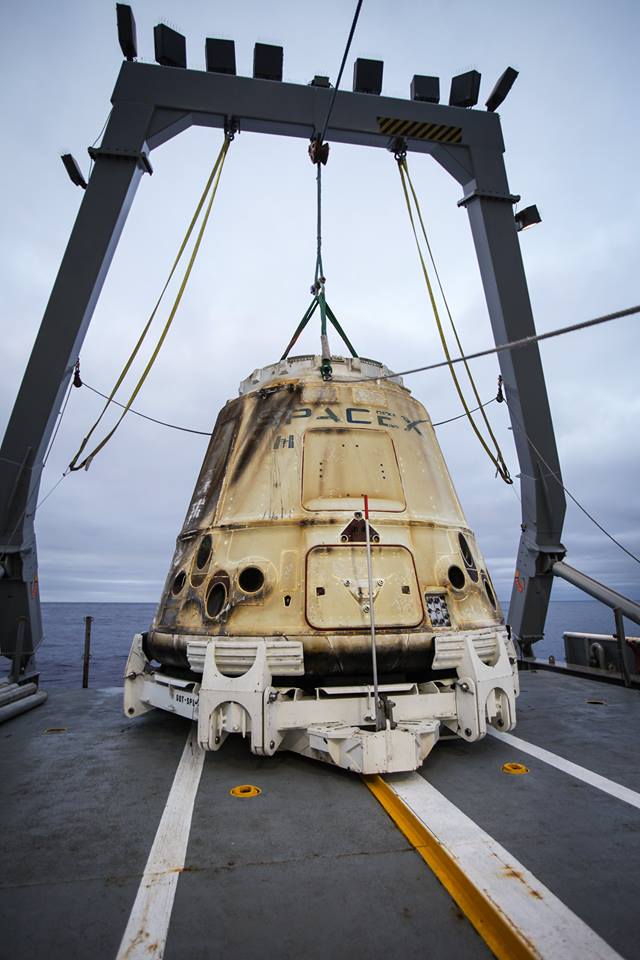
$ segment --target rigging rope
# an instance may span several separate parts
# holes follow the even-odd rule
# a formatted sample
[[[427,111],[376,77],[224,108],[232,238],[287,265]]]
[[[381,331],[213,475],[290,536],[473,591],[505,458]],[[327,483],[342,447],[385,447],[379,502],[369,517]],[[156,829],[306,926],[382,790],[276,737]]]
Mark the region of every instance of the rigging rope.
[[[57,422],[49,445],[43,459],[43,469],[46,464],[53,447],[64,417],[71,394],[73,385],[73,379],[70,379],[67,390],[66,396],[58,416]]]
[[[474,354],[452,359],[453,363],[459,362],[494,353],[498,350],[513,349],[527,345],[531,342],[568,333],[625,316],[640,312],[640,306],[545,333],[532,338],[512,342]],[[193,434],[205,436],[211,436],[210,432],[183,427],[163,421],[145,414],[130,407],[129,412],[142,418],[166,427]],[[376,381],[410,374],[448,365],[446,360],[426,367],[379,376],[354,379],[348,382],[365,382]],[[318,306],[315,299],[297,329],[281,359],[285,359],[307,321],[310,313]],[[466,417],[465,412],[445,420],[432,423],[433,427],[444,425]],[[75,386],[84,386],[104,399],[109,399],[107,395],[90,385],[86,381],[82,381]],[[482,404],[483,407],[497,401],[505,403],[503,395],[502,400],[498,401],[498,397],[492,398]],[[21,463],[1,456],[0,459],[20,467]],[[126,406],[113,399],[111,402],[122,408]],[[472,414],[479,408],[472,408]]]
[[[437,422],[431,423],[434,428],[438,426],[444,425],[464,418],[468,415],[464,411],[463,413],[453,417]],[[494,397],[483,403],[479,405],[480,406],[471,409],[472,414],[473,413],[480,409],[485,407],[494,402],[498,399]]]
[[[210,437],[212,435],[212,431],[203,431],[185,427],[174,424],[152,417],[130,407],[128,412],[144,419],[169,428],[192,434]],[[108,399],[108,396],[90,385],[84,380],[82,385],[92,392],[105,399]],[[123,409],[125,405],[115,400],[111,402]]]
[[[11,545],[23,519],[27,515],[29,510],[39,491],[39,484],[32,492],[24,508],[21,512],[7,542]],[[35,518],[36,513],[45,502],[55,491],[62,482],[68,475],[68,471],[64,472],[53,486],[36,505],[33,511],[33,517]]]
[[[109,111],[102,127],[99,133],[93,142],[90,146],[90,149],[94,147],[102,136],[105,131],[113,110],[113,106]],[[93,157],[91,157],[90,162],[89,170],[88,179],[90,179],[94,163]]]
[[[456,341],[477,401],[495,449],[495,454],[490,448],[475,421],[452,363],[452,359],[438,309],[426,262],[422,251],[411,203],[409,188],[411,192],[422,232],[434,269],[435,263],[427,235],[417,196],[410,177],[405,153],[398,153],[396,157],[403,191],[414,237],[436,324],[447,363],[458,395],[470,424],[482,446],[504,482],[508,484],[513,483],[497,440],[491,428],[470,370],[463,352],[461,343],[442,288],[437,270],[435,270],[439,286],[455,336]]]
[[[195,261],[209,218],[227,153],[233,137],[233,133],[225,133],[224,141],[173,264],[166,282],[147,322],[136,344],[116,382],[101,413],[82,442],[78,451],[70,463],[68,470],[75,471],[88,468],[96,455],[107,443],[117,430],[143,385],[157,357],[170,328],[181,301]],[[102,419],[133,363],[145,339],[194,229],[206,201],[207,204],[191,255],[167,320],[144,370],[124,407],[121,415],[115,425],[86,457],[78,464],[79,459],[93,433]]]
[[[618,547],[631,558],[640,564],[640,558],[633,553],[620,542],[601,525],[566,487],[556,472],[552,469],[536,446],[526,432],[520,419],[506,400],[505,400],[511,415],[517,422],[525,437],[541,463],[548,470],[550,475],[563,490],[566,494],[590,521]]]
[[[311,290],[320,308],[321,326],[321,374],[324,381],[332,378],[331,354],[327,332],[327,318],[328,312],[325,294],[325,279],[322,261],[322,223],[321,219],[322,201],[322,178],[321,169],[328,161],[329,145],[324,140],[355,31],[363,0],[358,0],[339,70],[323,126],[320,132],[313,137],[309,149],[309,157],[316,167],[317,226],[316,264],[313,283]],[[355,357],[354,351],[334,317],[330,315],[330,319]],[[302,325],[294,336],[293,343],[309,318],[306,314]],[[287,348],[284,357],[292,345]]]
[[[319,298],[316,295],[307,309],[280,359],[281,361],[286,359],[311,317],[315,311],[319,304]],[[329,305],[325,299],[325,305],[326,315],[351,353],[352,357],[357,358],[358,354]]]
[[[581,330],[622,318],[640,313],[640,305],[619,311],[545,332],[495,346],[458,357],[454,357],[449,360],[439,361],[415,368],[355,379],[349,382],[372,382],[406,376],[421,372],[426,372],[466,361],[484,357],[504,351],[522,348],[541,341]]]
[[[332,377],[331,355],[327,332],[327,317],[325,291],[325,280],[322,262],[321,204],[322,206],[321,181],[322,160],[316,162],[317,173],[316,177],[317,187],[317,252],[314,283],[312,289],[319,303],[321,320],[321,352],[322,356],[321,373],[323,379],[328,380]]]
[[[332,112],[350,48],[353,39],[363,0],[358,0],[352,23],[343,55],[336,82],[323,128],[319,138],[321,144],[324,140]]]
[[[130,406],[129,412],[134,415],[146,420],[171,429],[195,435],[211,437],[211,431],[204,431],[186,427],[167,422],[143,413]],[[456,421],[465,417],[465,412],[456,416],[440,421],[432,423],[433,428]],[[97,395],[105,399],[109,397],[84,381],[82,385]],[[3,460],[21,466],[17,461],[8,460],[8,458],[0,457]],[[482,405],[485,406],[495,402],[496,398],[492,398]],[[114,400],[112,402],[123,409],[125,405]],[[475,412],[476,407],[471,412]]]

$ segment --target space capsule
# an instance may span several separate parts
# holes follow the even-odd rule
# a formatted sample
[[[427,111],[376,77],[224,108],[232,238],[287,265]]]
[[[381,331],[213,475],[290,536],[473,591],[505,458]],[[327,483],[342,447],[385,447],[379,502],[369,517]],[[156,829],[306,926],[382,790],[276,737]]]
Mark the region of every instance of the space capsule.
[[[517,674],[514,651],[484,558],[467,523],[426,410],[385,366],[370,360],[333,358],[333,379],[322,380],[318,356],[293,357],[253,372],[219,414],[178,540],[157,613],[147,633],[134,638],[125,687],[125,709],[130,717],[156,706],[198,719],[200,743],[216,750],[230,733],[243,733],[258,754],[289,748],[363,773],[417,768],[446,727],[469,741],[484,735],[488,723],[505,730],[514,726]],[[379,695],[385,700],[387,721],[383,730],[373,727],[371,618],[374,622]],[[368,546],[362,507],[368,500]]]

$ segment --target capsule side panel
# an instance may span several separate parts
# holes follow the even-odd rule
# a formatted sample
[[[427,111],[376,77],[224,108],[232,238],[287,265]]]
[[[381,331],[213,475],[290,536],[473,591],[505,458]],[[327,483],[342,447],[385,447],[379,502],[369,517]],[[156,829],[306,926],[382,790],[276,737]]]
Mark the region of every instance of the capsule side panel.
[[[362,543],[344,547],[363,493],[371,495],[371,522],[380,543],[374,546],[374,579],[379,581],[374,598],[382,666],[389,674],[426,673],[432,660],[433,636],[441,629],[468,629],[500,623],[502,618],[483,559],[464,516],[426,410],[402,387],[387,381],[381,385],[305,380],[284,380],[230,402],[220,413],[180,536],[159,609],[149,635],[149,648],[161,662],[186,668],[186,639],[190,636],[282,636],[303,641],[307,675],[367,676],[371,666]]]

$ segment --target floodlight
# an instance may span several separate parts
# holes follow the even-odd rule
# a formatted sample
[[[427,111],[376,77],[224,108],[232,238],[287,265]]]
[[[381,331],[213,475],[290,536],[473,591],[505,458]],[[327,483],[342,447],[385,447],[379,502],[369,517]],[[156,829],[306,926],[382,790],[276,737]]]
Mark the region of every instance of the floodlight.
[[[134,15],[132,9],[129,5],[116,3],[117,26],[119,43],[124,57],[129,61],[134,60],[137,56],[137,46],[136,25]]]
[[[536,205],[531,205],[515,214],[514,218],[516,225],[516,229],[518,232],[524,230],[541,222],[541,217]]]
[[[161,65],[182,68],[186,68],[186,41],[183,35],[164,24],[159,24],[154,27],[155,60]]]
[[[452,81],[449,101],[449,105],[460,107],[472,107],[476,105],[478,100],[481,77],[481,75],[476,69],[460,75],[453,77]]]
[[[411,84],[410,91],[411,99],[415,101],[419,101],[435,103],[439,103],[440,95],[440,83],[438,77],[414,75]]]
[[[72,183],[85,189],[87,188],[87,183],[74,157],[70,154],[61,155],[61,159]]]
[[[230,40],[206,38],[205,45],[206,67],[206,71],[232,75],[236,75],[236,68],[235,45],[234,41]]]
[[[511,67],[507,67],[496,83],[485,104],[488,111],[492,112],[496,110],[506,98],[513,84],[518,76],[518,71]]]
[[[381,94],[383,74],[383,61],[359,58],[355,60],[353,78],[353,92],[377,95]]]
[[[253,71],[254,78],[278,81],[282,81],[283,69],[283,48],[280,46],[261,43],[255,43],[254,48]]]
[[[328,76],[320,75],[315,75],[309,85],[326,88],[331,88],[330,78]]]

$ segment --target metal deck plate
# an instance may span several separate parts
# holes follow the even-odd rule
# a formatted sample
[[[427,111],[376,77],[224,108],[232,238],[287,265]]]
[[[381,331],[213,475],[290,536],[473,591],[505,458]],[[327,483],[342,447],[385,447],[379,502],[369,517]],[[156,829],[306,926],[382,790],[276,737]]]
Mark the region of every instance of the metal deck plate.
[[[241,957],[351,957],[355,951],[393,958],[429,953],[442,958],[490,956],[488,949],[433,875],[357,777],[287,753],[263,760],[231,738],[219,753],[206,756],[195,805],[184,870],[179,877],[164,957],[204,958],[229,948]],[[0,785],[5,853],[0,904],[4,956],[19,959],[35,956],[115,958],[190,727],[187,721],[156,711],[131,723],[121,717],[121,691],[52,691],[48,703],[2,727],[3,776]],[[432,753],[421,774],[501,844],[623,957],[635,956],[634,918],[638,898],[637,865],[640,854],[640,811],[490,736],[480,743],[443,742]],[[640,700],[635,692],[578,679],[525,673],[516,735],[638,791],[640,785],[631,731],[638,728]],[[238,784],[256,784],[263,792],[253,799],[234,799],[228,791]],[[525,762],[528,775],[509,778],[500,769],[508,761]],[[66,727],[63,733],[44,733],[52,727]]]

